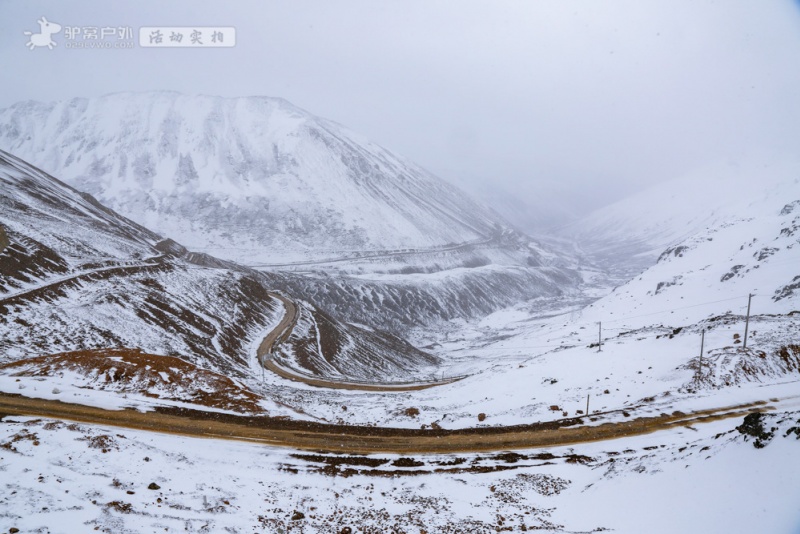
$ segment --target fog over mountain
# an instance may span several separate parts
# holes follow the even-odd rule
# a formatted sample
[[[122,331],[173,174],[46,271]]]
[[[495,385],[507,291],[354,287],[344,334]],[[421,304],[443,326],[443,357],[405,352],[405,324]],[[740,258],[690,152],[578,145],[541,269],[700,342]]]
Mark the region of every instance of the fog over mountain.
[[[231,99],[157,92],[116,94],[94,99],[77,99],[54,103],[22,102],[0,111],[0,147],[31,161],[124,214],[195,249],[211,251],[223,257],[250,262],[316,258],[356,251],[439,247],[485,240],[502,233],[507,224],[496,214],[422,168],[335,123],[314,116],[279,98],[253,97]]]
[[[354,533],[613,532],[617,534],[800,533],[800,152],[800,0],[526,2],[517,0],[380,1],[364,0],[184,0],[137,2],[0,1],[0,338],[0,532],[241,532]]]

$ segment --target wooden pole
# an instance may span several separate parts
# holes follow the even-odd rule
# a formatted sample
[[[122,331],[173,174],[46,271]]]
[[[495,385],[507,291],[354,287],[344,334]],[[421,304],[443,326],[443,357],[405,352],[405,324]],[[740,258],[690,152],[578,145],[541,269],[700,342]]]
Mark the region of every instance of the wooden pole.
[[[704,343],[704,339],[705,329],[703,329],[701,333],[701,345],[699,361],[698,372],[698,378],[702,378],[702,365],[703,361]]]
[[[748,301],[745,330],[743,345],[743,349],[747,349],[747,344],[749,324],[749,321],[751,305],[752,294],[748,294]]]
[[[589,404],[590,394],[587,394],[586,414],[587,418],[589,415]]]
[[[602,323],[598,321],[598,352],[602,352]]]

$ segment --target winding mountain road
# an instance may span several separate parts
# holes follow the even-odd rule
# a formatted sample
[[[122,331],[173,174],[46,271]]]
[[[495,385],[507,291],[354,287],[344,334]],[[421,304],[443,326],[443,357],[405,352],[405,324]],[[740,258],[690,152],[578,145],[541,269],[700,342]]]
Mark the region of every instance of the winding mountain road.
[[[156,263],[143,263],[124,265],[117,265],[71,273],[68,275],[50,279],[43,284],[35,287],[26,288],[13,293],[0,294],[0,305],[5,305],[12,304],[19,299],[26,299],[41,293],[42,295],[57,288],[62,285],[70,284],[95,275],[102,274],[109,276],[131,274],[146,269],[156,268],[163,265],[159,262],[164,256],[159,256],[148,259]]]
[[[262,365],[266,365],[270,360],[269,356],[271,355],[276,345],[284,341],[290,336],[297,321],[298,310],[296,305],[290,299],[279,294],[273,292],[268,295],[281,301],[286,311],[284,316],[276,327],[266,335],[257,349],[257,356]]]
[[[278,293],[269,294],[283,303],[286,313],[277,326],[265,336],[256,351],[257,359],[262,366],[273,373],[283,378],[313,386],[334,389],[341,389],[367,391],[377,391],[396,392],[421,390],[451,383],[463,379],[463,376],[447,378],[437,381],[402,383],[370,383],[341,380],[340,381],[310,376],[279,365],[271,356],[275,348],[290,336],[298,318],[298,306],[288,298]]]
[[[250,267],[261,269],[318,265],[375,259],[412,255],[421,255],[455,251],[465,249],[470,247],[488,244],[495,240],[495,237],[489,237],[463,243],[421,249],[401,250],[389,250],[377,251],[361,255],[335,257],[333,258],[269,264],[254,264]]]

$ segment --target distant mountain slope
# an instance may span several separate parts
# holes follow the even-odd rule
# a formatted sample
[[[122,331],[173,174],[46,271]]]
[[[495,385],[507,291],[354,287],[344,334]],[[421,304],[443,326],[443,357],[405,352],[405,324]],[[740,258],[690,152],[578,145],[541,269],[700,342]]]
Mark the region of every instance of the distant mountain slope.
[[[253,97],[231,99],[158,92],[137,94],[128,93],[54,103],[22,102],[0,111],[0,147],[64,179],[119,212],[192,248],[247,263],[271,263],[321,257],[353,251],[432,247],[487,239],[503,230],[504,221],[444,181],[337,124],[312,115],[279,98]]]
[[[790,161],[777,161],[770,164],[722,164],[710,165],[687,175],[655,186],[591,213],[580,220],[560,229],[558,234],[576,240],[585,253],[605,266],[625,271],[631,276],[653,264],[664,249],[680,242],[707,228],[745,217],[769,196],[785,194],[788,201],[792,198],[792,191],[797,191],[800,178],[800,165]]]
[[[656,263],[629,282],[615,289],[613,293],[594,303],[583,312],[584,319],[604,321],[608,328],[627,328],[665,320],[666,324],[688,324],[729,312],[740,317],[745,314],[748,294],[754,294],[751,312],[755,314],[784,314],[800,309],[800,181],[789,180],[767,186],[735,209],[736,215],[731,214],[674,243],[661,252]]]
[[[303,295],[324,310],[337,318],[388,330],[397,334],[404,334],[411,328],[436,329],[444,322],[455,320],[468,320],[482,317],[503,308],[529,299],[575,295],[580,279],[576,273],[555,267],[526,268],[487,265],[473,268],[455,268],[444,272],[429,274],[342,276],[333,277],[321,272],[302,276],[265,274],[277,286],[282,287],[296,295]]]

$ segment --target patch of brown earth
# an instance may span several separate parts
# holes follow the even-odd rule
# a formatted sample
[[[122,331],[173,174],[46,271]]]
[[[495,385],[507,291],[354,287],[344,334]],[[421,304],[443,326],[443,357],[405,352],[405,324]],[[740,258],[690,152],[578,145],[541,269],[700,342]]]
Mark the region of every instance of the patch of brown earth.
[[[25,359],[0,365],[0,372],[13,376],[28,377],[54,376],[64,372],[72,372],[82,376],[77,386],[100,390],[140,394],[151,397],[185,402],[243,413],[256,414],[265,412],[259,405],[261,397],[225,376],[200,368],[177,357],[149,354],[136,349],[95,349],[53,354]]]

